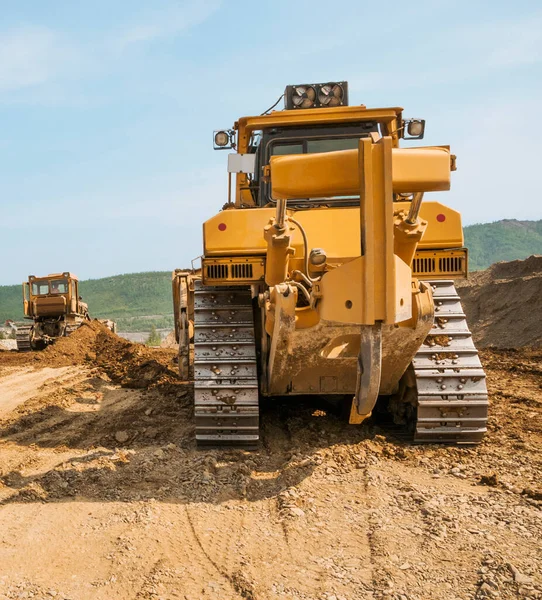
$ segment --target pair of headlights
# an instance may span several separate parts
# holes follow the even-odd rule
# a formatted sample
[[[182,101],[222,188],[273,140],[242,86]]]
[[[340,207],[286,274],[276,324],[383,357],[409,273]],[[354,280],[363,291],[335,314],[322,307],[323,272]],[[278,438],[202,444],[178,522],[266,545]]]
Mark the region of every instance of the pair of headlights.
[[[214,132],[214,145],[215,149],[224,149],[233,148],[235,145],[235,132],[232,130],[220,130]],[[404,139],[422,139],[424,135],[425,125],[425,120],[421,119],[412,119],[404,121],[409,138],[403,135]]]

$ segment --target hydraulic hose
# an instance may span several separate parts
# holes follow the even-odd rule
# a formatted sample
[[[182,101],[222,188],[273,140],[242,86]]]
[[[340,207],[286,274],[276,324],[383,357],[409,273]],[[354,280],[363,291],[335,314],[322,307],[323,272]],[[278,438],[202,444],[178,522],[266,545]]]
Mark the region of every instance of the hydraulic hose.
[[[292,275],[299,275],[305,282],[309,287],[312,287],[313,283],[302,271],[297,270],[293,270],[292,273]]]
[[[311,278],[309,274],[309,259],[308,242],[306,233],[302,225],[295,219],[291,217],[288,217],[289,221],[290,221],[296,225],[300,231],[302,235],[304,246],[304,269],[305,273],[300,273],[303,277],[306,282],[312,286],[313,283],[319,281],[320,277],[315,278]]]
[[[290,283],[300,290],[301,290],[309,304],[310,304],[311,300],[311,297],[308,291],[302,284],[298,282],[292,281]]]

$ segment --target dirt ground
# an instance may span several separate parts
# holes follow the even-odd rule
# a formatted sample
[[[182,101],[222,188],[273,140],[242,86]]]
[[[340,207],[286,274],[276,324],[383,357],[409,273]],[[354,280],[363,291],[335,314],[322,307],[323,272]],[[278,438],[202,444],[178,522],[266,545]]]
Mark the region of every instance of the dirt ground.
[[[479,447],[466,448],[412,445],[402,432],[372,421],[360,427],[347,426],[326,406],[310,403],[273,403],[262,406],[262,447],[255,452],[194,449],[190,386],[176,378],[175,350],[146,348],[120,339],[94,322],[41,353],[0,352],[0,598],[89,599],[235,599],[350,600],[380,598],[403,600],[503,598],[542,598],[541,543],[542,350],[484,350],[491,395],[489,434]]]
[[[328,407],[314,403],[273,403],[262,406],[262,446],[255,452],[194,449],[190,386],[176,378],[175,350],[148,348],[122,340],[94,322],[41,353],[0,352],[0,599],[147,599],[350,600],[380,598],[402,600],[509,598],[542,598],[541,547],[542,350],[484,350],[491,395],[489,434],[480,446],[469,448],[414,445],[399,431],[373,421],[359,427],[345,425]]]

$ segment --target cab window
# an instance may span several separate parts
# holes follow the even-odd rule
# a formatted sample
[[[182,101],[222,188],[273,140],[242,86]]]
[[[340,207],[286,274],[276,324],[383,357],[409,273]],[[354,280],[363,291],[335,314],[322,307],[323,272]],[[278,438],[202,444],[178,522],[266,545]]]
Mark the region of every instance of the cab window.
[[[287,143],[274,143],[271,148],[271,153],[273,156],[286,155],[299,154],[303,154],[304,152],[303,144],[301,143],[295,144]]]
[[[353,138],[343,138],[331,139],[309,140],[307,142],[307,153],[317,153],[337,151],[342,150],[357,149],[359,146],[359,137]]]
[[[56,294],[64,294],[68,293],[68,284],[67,280],[54,280],[50,282],[51,293]]]
[[[270,156],[321,153],[352,149],[357,149],[359,145],[359,135],[355,137],[338,138],[316,139],[311,139],[294,142],[279,140],[270,143]]]
[[[41,282],[33,282],[32,285],[32,294],[35,295],[45,295],[49,293],[49,282],[47,281],[43,281]]]

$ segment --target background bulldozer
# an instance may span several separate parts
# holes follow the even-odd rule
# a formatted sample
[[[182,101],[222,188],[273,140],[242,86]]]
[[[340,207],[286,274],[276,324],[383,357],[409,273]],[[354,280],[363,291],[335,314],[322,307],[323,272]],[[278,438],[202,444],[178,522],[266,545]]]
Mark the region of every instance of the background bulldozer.
[[[17,347],[19,351],[43,349],[60,337],[66,336],[75,330],[85,321],[90,321],[88,306],[79,295],[79,283],[77,277],[71,273],[65,272],[41,277],[29,276],[28,281],[23,283],[23,301],[25,318],[32,320],[33,324],[17,327]],[[112,321],[104,320],[105,324],[114,331],[116,326]]]
[[[425,121],[403,118],[401,108],[368,109],[364,106],[348,106],[346,82],[286,87],[285,110],[239,119],[232,130],[215,131],[215,147],[236,149],[228,158],[230,200],[222,211],[203,224],[204,245],[201,274],[177,270],[173,276],[173,295],[181,375],[194,378],[196,437],[199,444],[254,445],[258,439],[258,397],[321,395],[338,402],[347,402],[351,423],[360,423],[370,416],[377,402],[413,431],[416,441],[476,443],[486,431],[487,399],[485,377],[452,280],[466,277],[468,264],[459,213],[435,201],[424,200],[424,193],[449,190],[455,159],[447,146],[400,148],[400,139],[423,139]],[[232,174],[235,178],[235,198],[231,198]]]

